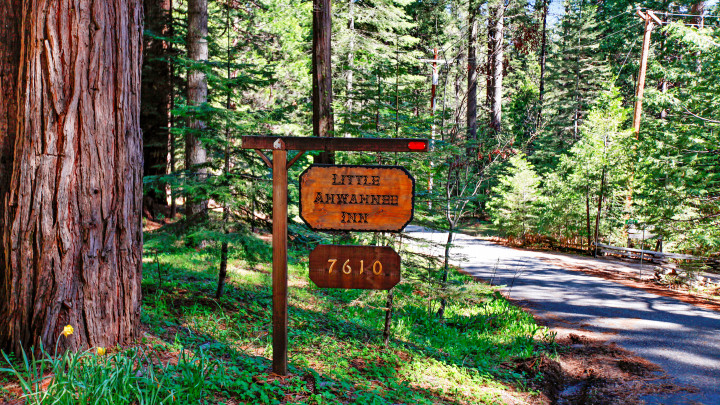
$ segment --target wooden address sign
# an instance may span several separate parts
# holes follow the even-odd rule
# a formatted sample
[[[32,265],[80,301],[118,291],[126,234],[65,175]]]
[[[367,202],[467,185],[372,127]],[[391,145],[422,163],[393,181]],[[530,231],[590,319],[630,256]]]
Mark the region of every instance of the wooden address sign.
[[[300,217],[314,230],[379,231],[400,231],[413,219],[415,180],[408,171],[398,166],[316,165],[312,165],[300,175]]]
[[[400,280],[400,257],[391,247],[375,246],[329,245],[319,245],[309,255],[309,277],[319,288],[365,289],[388,290],[395,286]]]

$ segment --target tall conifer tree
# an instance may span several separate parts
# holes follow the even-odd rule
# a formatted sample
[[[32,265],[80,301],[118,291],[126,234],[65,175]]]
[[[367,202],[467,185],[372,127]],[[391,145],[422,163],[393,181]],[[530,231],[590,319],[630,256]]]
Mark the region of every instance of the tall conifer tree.
[[[587,0],[567,0],[565,4],[566,13],[561,21],[556,34],[557,40],[552,46],[547,68],[547,115],[547,126],[539,142],[538,150],[532,160],[538,163],[556,163],[560,153],[569,149],[580,138],[580,128],[593,103],[607,83],[610,76],[610,68],[604,55],[598,52],[601,31],[597,16],[596,7],[588,4]]]

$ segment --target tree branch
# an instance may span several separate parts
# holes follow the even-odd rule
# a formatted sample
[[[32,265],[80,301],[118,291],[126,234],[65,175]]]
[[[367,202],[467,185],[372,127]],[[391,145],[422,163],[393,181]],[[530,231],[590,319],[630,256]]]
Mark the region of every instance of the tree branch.
[[[688,110],[688,109],[685,105],[681,104],[680,104],[687,113],[692,116],[701,120],[712,123],[716,124],[720,124],[720,121],[716,120],[708,119],[709,118],[704,118],[696,114],[695,114]]]

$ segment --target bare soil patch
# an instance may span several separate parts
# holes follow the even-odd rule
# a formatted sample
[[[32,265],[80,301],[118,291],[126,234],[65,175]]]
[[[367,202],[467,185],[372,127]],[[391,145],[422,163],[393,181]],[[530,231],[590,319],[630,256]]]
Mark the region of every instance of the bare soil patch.
[[[611,343],[581,335],[571,334],[557,340],[556,355],[551,358],[544,356],[518,360],[506,366],[530,377],[531,389],[539,391],[540,395],[528,398],[531,403],[576,405],[587,404],[642,404],[641,396],[651,394],[672,394],[680,392],[697,392],[695,388],[676,384],[659,366]]]

